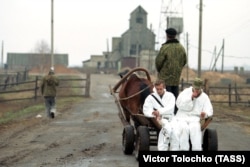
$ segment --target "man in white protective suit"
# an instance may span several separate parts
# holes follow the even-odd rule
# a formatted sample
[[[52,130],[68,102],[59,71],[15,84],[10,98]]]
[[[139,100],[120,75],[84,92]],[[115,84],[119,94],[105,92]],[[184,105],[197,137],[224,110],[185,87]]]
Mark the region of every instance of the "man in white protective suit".
[[[170,92],[166,91],[165,86],[165,84],[163,80],[157,80],[154,84],[154,92],[146,97],[143,107],[143,112],[146,117],[156,117],[156,119],[162,123],[162,128],[159,133],[158,140],[158,144],[157,146],[159,151],[174,150],[178,150],[179,148],[179,142],[177,136],[174,136],[172,132],[175,126],[174,116],[175,102],[175,96]]]
[[[210,117],[213,115],[213,108],[210,100],[208,96],[202,89],[203,84],[203,80],[200,78],[195,78],[192,86],[183,90],[179,95],[176,101],[176,105],[178,109],[177,113],[175,117],[178,123],[178,130],[175,131],[176,135],[179,136],[180,146],[180,150],[190,150],[190,147],[189,138],[191,143],[193,152],[194,151],[201,151],[202,149],[202,134],[200,121],[205,118]]]

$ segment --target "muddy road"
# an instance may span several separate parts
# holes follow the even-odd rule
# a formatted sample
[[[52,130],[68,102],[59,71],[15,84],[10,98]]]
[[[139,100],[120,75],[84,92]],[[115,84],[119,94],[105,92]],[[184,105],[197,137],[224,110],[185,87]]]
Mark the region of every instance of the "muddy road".
[[[100,74],[93,74],[91,77],[91,98],[83,99],[83,103],[78,103],[66,111],[62,112],[58,111],[54,120],[49,120],[44,117],[45,113],[41,112],[42,118],[36,118],[35,123],[28,123],[27,121],[17,127],[10,126],[9,130],[1,133],[0,142],[0,166],[3,167],[89,167],[101,167],[105,166],[114,167],[137,167],[138,163],[135,159],[134,155],[124,155],[122,151],[122,136],[123,126],[117,114],[117,107],[112,96],[109,94],[109,85],[114,85],[119,81],[119,77],[114,75]],[[213,121],[208,127],[217,129],[219,145],[219,150],[250,150],[250,142],[249,119],[225,112],[220,111],[217,114],[215,110],[215,116]],[[156,147],[151,147],[151,150],[156,150]]]

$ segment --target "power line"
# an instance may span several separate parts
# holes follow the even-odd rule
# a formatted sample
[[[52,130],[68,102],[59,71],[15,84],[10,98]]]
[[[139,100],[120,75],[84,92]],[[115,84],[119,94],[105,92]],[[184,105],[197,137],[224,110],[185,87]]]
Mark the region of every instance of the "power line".
[[[239,56],[241,57],[231,55],[225,54],[225,57],[230,58],[237,58],[246,59],[250,59],[250,57],[243,56],[245,57]],[[210,50],[204,49],[202,49],[202,52],[206,52],[209,53],[214,54],[214,52]],[[198,47],[189,43],[189,46],[194,47],[192,48],[198,49]]]
[[[225,57],[230,58],[235,58],[246,59],[250,59],[250,57],[241,57],[235,56],[225,55]]]
[[[236,35],[235,30],[239,31],[239,30],[243,31],[241,30],[248,28],[247,26],[250,22],[250,19],[247,20],[238,26],[233,29],[231,33],[227,33],[226,37],[229,37],[233,35]]]

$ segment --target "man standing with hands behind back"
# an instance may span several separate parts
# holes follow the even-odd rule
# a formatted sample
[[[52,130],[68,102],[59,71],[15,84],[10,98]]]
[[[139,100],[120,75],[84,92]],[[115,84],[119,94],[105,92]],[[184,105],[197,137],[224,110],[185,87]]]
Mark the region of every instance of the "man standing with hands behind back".
[[[176,38],[177,32],[174,28],[169,28],[164,32],[166,32],[167,40],[161,47],[159,52],[155,60],[155,63],[158,74],[158,78],[165,81],[166,86],[166,90],[173,93],[176,99],[177,99],[179,92],[179,85],[181,73],[183,68],[187,62],[186,52],[184,48],[179,42]],[[177,110],[176,106],[175,109],[175,115],[177,111]]]

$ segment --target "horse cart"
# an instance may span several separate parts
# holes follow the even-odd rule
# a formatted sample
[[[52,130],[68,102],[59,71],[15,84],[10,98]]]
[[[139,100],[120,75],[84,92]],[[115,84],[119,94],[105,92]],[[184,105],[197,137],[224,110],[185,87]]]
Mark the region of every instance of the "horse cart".
[[[122,146],[124,154],[130,155],[134,152],[136,159],[138,159],[140,151],[150,151],[150,146],[157,146],[158,139],[158,135],[161,129],[161,124],[154,118],[145,117],[143,114],[142,109],[145,98],[152,92],[153,88],[153,84],[150,76],[148,71],[143,68],[138,67],[128,71],[124,76],[120,75],[121,77],[120,81],[113,87],[110,86],[110,93],[114,98],[118,108],[118,115],[124,127],[122,134]],[[202,121],[201,131],[203,131],[203,150],[217,150],[217,134],[215,130],[206,128],[212,119],[213,118],[209,118]]]

